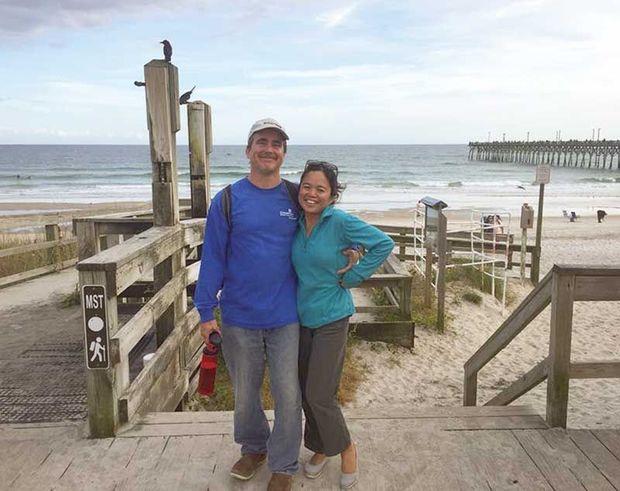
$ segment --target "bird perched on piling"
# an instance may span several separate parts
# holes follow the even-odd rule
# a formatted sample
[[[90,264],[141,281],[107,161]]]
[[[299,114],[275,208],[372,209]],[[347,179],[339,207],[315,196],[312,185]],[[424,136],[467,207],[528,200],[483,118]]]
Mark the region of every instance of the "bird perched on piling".
[[[143,87],[147,84],[145,82],[139,81],[134,81],[134,85],[137,87]]]
[[[172,52],[172,47],[169,41],[168,40],[164,40],[159,43],[163,45],[163,50],[165,61],[170,62],[171,62]]]
[[[192,89],[182,94],[179,99],[179,104],[182,105],[187,104],[190,98],[192,93],[196,86],[195,85]]]

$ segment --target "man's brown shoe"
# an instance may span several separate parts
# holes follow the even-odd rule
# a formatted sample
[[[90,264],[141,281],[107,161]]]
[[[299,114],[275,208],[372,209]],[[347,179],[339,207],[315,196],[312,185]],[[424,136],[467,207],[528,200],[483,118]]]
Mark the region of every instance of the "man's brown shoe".
[[[266,454],[244,454],[233,466],[230,472],[231,476],[244,481],[253,478],[259,467],[265,463],[266,459]]]
[[[285,474],[281,473],[273,473],[268,485],[267,491],[290,491],[292,488],[292,483],[293,479],[292,475]]]

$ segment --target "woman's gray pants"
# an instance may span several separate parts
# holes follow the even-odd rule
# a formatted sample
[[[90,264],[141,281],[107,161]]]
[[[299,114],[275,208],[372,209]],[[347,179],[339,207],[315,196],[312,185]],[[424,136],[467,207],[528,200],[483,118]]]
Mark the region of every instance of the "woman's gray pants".
[[[349,446],[351,441],[347,426],[337,400],[337,393],[343,368],[346,346],[349,318],[347,317],[317,328],[300,327],[299,373],[302,396],[302,406],[306,418],[304,436],[304,443],[307,448],[316,453],[321,453],[331,456],[339,454]]]

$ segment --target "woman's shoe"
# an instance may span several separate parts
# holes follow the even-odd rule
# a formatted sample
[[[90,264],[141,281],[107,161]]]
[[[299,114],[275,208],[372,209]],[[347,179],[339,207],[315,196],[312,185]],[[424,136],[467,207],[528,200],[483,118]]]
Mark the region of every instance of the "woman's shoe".
[[[346,473],[342,472],[341,474],[340,485],[341,489],[345,490],[354,487],[358,481],[359,471],[358,454],[357,447],[355,444],[355,454],[356,468],[355,472],[351,473]]]
[[[328,459],[326,456],[323,461],[318,464],[313,464],[308,460],[304,465],[304,473],[307,478],[311,479],[315,479],[321,476],[326,465],[328,461]]]

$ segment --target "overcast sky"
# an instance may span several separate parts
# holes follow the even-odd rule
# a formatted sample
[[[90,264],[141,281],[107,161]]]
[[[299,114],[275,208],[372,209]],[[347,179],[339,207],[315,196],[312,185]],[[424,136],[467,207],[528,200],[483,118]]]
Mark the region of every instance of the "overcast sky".
[[[293,144],[465,143],[470,140],[486,140],[489,130],[494,138],[524,138],[528,130],[532,139],[552,139],[559,128],[563,138],[586,138],[601,126],[601,137],[620,138],[620,4],[618,0],[408,1],[230,0],[226,1],[186,0],[169,1],[123,0],[0,0],[0,143],[148,143],[143,90],[132,83],[143,78],[143,64],[162,55],[160,41],[167,37],[174,45],[173,63],[179,67],[181,92],[197,85],[193,96],[212,105],[215,144],[242,144],[252,121],[265,116],[276,117],[287,128]],[[184,130],[178,136],[178,143],[187,142]]]

